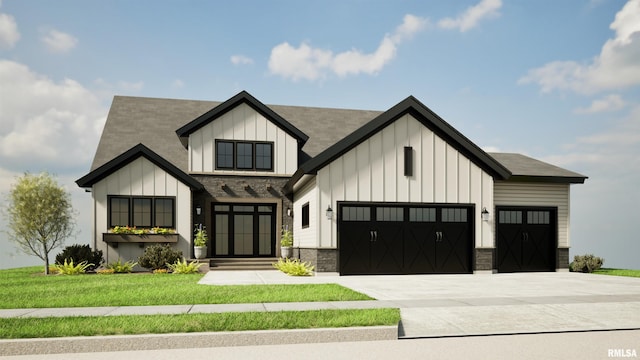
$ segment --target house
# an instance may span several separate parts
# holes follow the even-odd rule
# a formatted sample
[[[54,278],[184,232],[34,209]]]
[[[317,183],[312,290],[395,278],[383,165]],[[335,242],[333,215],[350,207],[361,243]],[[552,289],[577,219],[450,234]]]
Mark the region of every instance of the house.
[[[570,185],[584,183],[586,176],[519,154],[485,152],[414,97],[407,98],[385,112],[270,105],[266,105],[244,91],[221,103],[217,102],[115,96],[89,173],[76,182],[91,192],[93,200],[93,246],[104,251],[108,260],[136,258],[150,242],[168,242],[191,257],[194,226],[204,224],[209,232],[208,257],[214,260],[225,258],[273,258],[280,255],[279,241],[282,228],[293,229],[295,255],[314,264],[317,270],[345,274],[398,274],[551,271],[568,269],[569,245]],[[131,236],[117,241],[109,231],[116,226],[157,227],[176,229],[173,236]]]

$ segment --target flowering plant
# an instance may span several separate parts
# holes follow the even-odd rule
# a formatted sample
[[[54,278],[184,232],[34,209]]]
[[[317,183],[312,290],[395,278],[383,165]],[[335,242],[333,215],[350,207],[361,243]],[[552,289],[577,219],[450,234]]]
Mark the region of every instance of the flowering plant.
[[[151,229],[147,228],[142,228],[138,229],[134,226],[135,227],[125,226],[116,226],[110,229],[109,228],[109,233],[118,234],[132,234],[136,235],[157,234],[161,234],[165,235],[170,234],[175,234],[175,229],[155,227]]]

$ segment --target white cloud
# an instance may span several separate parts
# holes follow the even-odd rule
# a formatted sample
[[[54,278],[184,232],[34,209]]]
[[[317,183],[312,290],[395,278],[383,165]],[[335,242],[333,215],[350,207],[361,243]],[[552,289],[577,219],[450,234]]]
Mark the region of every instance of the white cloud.
[[[69,51],[74,48],[77,44],[78,40],[70,34],[59,31],[55,29],[50,29],[47,33],[43,35],[41,39],[49,51],[55,53],[65,53]]]
[[[438,22],[438,27],[445,29],[456,29],[461,32],[465,32],[477,26],[479,22],[487,18],[492,18],[500,15],[498,10],[502,7],[502,0],[482,0],[481,2],[474,6],[469,7],[464,13],[455,18],[444,18]]]
[[[172,86],[174,88],[182,88],[186,85],[185,84],[181,79],[177,79],[173,81]]]
[[[386,34],[377,49],[372,53],[365,53],[356,49],[349,50],[335,55],[329,50],[314,48],[304,42],[297,48],[285,42],[276,46],[272,49],[269,61],[269,70],[273,73],[296,81],[302,79],[311,80],[311,81],[323,78],[331,72],[339,76],[356,75],[361,73],[376,74],[395,57],[398,45],[426,27],[428,20],[409,14],[403,18],[403,23],[396,28],[393,34]]]
[[[20,38],[20,34],[16,23],[14,18],[8,14],[0,13],[0,48],[12,48],[17,42]]]
[[[542,92],[549,92],[555,90],[568,90],[583,94],[590,94],[608,90],[626,88],[640,84],[640,31],[640,0],[629,0],[617,14],[609,27],[615,31],[615,36],[605,42],[600,53],[587,63],[580,63],[576,61],[557,61],[551,62],[539,68],[529,70],[527,74],[518,81],[520,84],[535,83],[539,85]]]
[[[231,55],[230,61],[235,65],[247,65],[252,64],[254,63],[253,59],[250,58],[243,55],[233,55],[232,57]]]
[[[95,151],[96,144],[106,117],[106,110],[95,95],[74,80],[68,79],[58,82],[36,73],[23,64],[0,59],[0,83],[9,85],[0,87],[0,169],[21,172],[27,170],[37,172],[46,170],[54,173],[80,167],[87,168]]]
[[[615,94],[611,94],[603,98],[594,100],[588,108],[579,108],[573,111],[576,113],[587,114],[597,113],[600,112],[615,111],[619,110],[625,107],[626,103],[625,102],[620,95]]]

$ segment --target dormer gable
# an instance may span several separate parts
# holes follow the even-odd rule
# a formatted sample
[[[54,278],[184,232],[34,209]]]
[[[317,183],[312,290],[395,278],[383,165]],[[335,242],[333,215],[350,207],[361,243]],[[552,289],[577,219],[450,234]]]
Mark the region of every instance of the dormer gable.
[[[299,164],[298,157],[300,150],[309,137],[271,109],[243,90],[230,99],[213,108],[176,131],[183,145],[189,149],[189,172],[194,173],[258,175],[292,175],[297,169]]]

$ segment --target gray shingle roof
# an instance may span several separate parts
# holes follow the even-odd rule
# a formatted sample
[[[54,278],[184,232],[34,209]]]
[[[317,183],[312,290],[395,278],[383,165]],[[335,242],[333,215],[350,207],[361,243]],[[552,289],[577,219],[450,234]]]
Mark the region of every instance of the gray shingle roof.
[[[183,172],[188,173],[188,151],[182,144],[175,131],[222,103],[221,102],[173,99],[115,96],[91,167],[93,171],[139,144],[143,144],[150,150],[174,165]],[[271,109],[309,137],[302,150],[310,157],[314,157],[383,113],[380,111],[356,110],[276,105],[266,105]],[[510,180],[531,181],[554,181],[574,183],[583,183],[587,177],[571,171],[518,154],[498,153],[489,154],[514,175]]]
[[[141,142],[144,145],[176,166],[183,171],[188,172],[188,156],[187,151],[176,134],[176,130],[217,106],[222,102],[150,98],[115,96],[91,167],[92,171]],[[312,157],[379,115],[381,111],[354,110],[273,105],[267,106],[310,137],[302,150]]]
[[[537,181],[552,182],[575,183],[583,183],[587,177],[581,174],[520,154],[512,153],[488,153],[495,159],[508,169],[512,174],[511,181]]]

